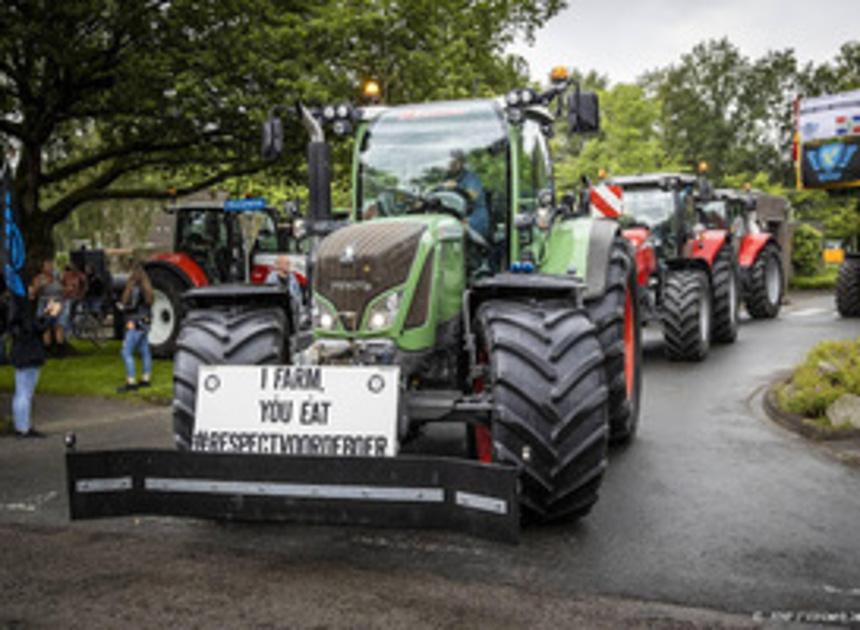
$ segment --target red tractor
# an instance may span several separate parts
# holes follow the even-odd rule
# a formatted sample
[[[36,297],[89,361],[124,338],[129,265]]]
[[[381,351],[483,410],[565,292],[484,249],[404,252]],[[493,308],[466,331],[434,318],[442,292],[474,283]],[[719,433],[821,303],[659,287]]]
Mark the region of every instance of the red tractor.
[[[293,234],[293,225],[301,221],[293,217],[287,222],[261,198],[213,202],[194,202],[166,208],[168,212],[175,215],[174,244],[172,251],[156,255],[144,264],[153,285],[155,299],[152,309],[152,325],[149,338],[154,356],[172,357],[183,309],[180,296],[187,289],[231,282],[263,283],[273,267],[275,258],[282,253],[290,256],[293,270],[301,286],[306,286],[305,267],[306,258]]]
[[[635,248],[643,321],[659,321],[663,326],[666,356],[673,360],[700,361],[707,355],[711,342],[731,343],[736,339],[738,326],[739,276],[731,235],[726,229],[707,229],[702,222],[699,209],[703,202],[712,198],[713,192],[705,179],[688,174],[670,173],[655,173],[611,178],[600,188],[614,190],[620,197],[621,214],[617,217],[625,227],[623,234]],[[607,213],[601,204],[593,205]]]
[[[757,319],[773,318],[778,315],[782,300],[785,278],[782,260],[782,251],[775,236],[761,228],[756,212],[759,203],[765,196],[752,192],[743,192],[732,189],[717,189],[714,199],[704,202],[701,207],[701,215],[705,224],[711,229],[730,230],[740,275],[743,301],[750,316]]]

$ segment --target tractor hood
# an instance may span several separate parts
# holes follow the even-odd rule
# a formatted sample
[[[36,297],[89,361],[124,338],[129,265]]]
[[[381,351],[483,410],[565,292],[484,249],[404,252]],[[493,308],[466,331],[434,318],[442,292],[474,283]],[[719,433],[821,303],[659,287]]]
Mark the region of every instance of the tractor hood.
[[[434,287],[447,288],[446,293],[457,294],[458,305],[463,284],[454,280],[462,274],[462,249],[463,229],[458,220],[445,215],[424,215],[406,217],[376,219],[344,227],[325,238],[317,251],[314,275],[315,319],[314,325],[316,337],[386,337],[395,339],[399,346],[422,346],[428,341],[416,339],[419,331],[431,325],[441,300],[433,300]],[[457,305],[441,299],[446,317],[456,311]],[[434,278],[442,273],[448,279],[444,285],[434,282]]]
[[[317,253],[317,267],[315,275],[315,290],[318,295],[328,301],[337,312],[341,324],[346,331],[358,331],[363,316],[371,301],[385,292],[404,283],[408,277],[421,237],[427,230],[427,224],[415,221],[371,221],[342,228],[325,239],[321,244]]]

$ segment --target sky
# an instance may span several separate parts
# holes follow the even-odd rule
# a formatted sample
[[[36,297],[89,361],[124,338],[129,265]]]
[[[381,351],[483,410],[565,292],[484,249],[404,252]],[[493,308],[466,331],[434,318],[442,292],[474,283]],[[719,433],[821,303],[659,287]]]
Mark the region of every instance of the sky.
[[[747,56],[755,59],[771,49],[793,48],[800,62],[813,61],[818,63],[833,59],[842,43],[860,38],[860,0],[568,0],[568,7],[538,32],[533,47],[519,41],[511,50],[528,60],[532,79],[543,82],[554,65],[564,65],[584,71],[594,70],[609,77],[612,83],[633,81],[644,72],[676,62],[681,55],[703,40],[727,36]]]

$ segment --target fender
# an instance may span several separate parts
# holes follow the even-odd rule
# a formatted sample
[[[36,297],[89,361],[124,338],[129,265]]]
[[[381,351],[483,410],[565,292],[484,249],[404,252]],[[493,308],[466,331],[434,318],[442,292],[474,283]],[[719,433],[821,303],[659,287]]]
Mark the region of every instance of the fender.
[[[693,238],[689,240],[684,247],[684,256],[690,258],[701,259],[707,266],[709,270],[712,267],[717,254],[726,242],[727,238],[727,232],[723,230],[705,230],[702,234],[700,238]]]
[[[184,253],[164,253],[157,254],[145,265],[159,268],[166,269],[178,277],[188,288],[208,286],[210,283],[205,271],[191,257]]]
[[[592,223],[589,236],[586,273],[586,287],[585,298],[588,299],[600,297],[604,294],[607,282],[612,245],[620,230],[617,221],[597,217]]]
[[[656,257],[652,243],[648,240],[650,236],[650,231],[646,228],[639,227],[623,230],[622,234],[634,247],[637,272],[637,284],[641,287],[647,287],[649,278],[657,271],[657,266]]]
[[[777,242],[772,234],[765,232],[754,234],[747,234],[741,240],[738,258],[739,265],[743,268],[751,267],[754,263],[762,249],[769,243],[772,242],[778,246]]]

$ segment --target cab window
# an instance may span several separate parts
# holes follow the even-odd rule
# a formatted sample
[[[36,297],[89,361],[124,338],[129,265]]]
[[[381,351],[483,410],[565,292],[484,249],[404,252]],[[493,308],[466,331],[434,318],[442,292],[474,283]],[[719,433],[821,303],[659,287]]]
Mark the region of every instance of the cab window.
[[[549,157],[546,142],[538,124],[532,120],[526,120],[522,129],[521,141],[518,146],[519,178],[519,203],[521,211],[531,212],[537,208],[540,193],[551,188]]]

